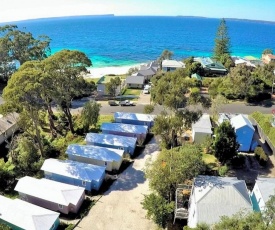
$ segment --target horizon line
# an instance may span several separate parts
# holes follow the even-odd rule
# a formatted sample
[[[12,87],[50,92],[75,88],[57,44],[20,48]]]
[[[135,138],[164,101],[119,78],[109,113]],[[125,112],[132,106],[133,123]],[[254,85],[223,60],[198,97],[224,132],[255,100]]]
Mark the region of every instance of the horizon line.
[[[90,17],[88,16],[95,17],[177,17],[196,18],[215,19],[222,19],[222,17],[212,17],[202,16],[182,15],[126,15],[106,14],[93,14],[89,15],[85,14],[86,15],[67,15],[44,17],[38,18],[22,19],[10,21],[5,21],[1,22],[0,20],[0,24],[9,23],[20,22],[29,21],[53,19],[65,18],[80,17]],[[224,19],[229,20],[236,20],[251,21],[255,21],[269,23],[275,23],[275,21],[266,20],[256,19],[236,18],[228,17],[223,17]]]

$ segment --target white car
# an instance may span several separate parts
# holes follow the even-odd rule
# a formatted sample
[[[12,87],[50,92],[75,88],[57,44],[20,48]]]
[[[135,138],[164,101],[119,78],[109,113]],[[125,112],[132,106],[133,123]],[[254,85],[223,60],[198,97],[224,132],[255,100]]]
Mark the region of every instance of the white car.
[[[149,94],[149,92],[150,94],[149,89],[144,89],[143,92],[143,94]]]

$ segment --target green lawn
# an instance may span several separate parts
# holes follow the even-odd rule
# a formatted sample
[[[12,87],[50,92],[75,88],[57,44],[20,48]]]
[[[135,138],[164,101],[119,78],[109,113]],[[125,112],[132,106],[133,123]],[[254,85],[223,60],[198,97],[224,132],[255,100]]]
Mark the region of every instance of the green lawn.
[[[217,169],[218,165],[218,161],[216,157],[214,155],[208,154],[203,153],[203,160],[208,167],[213,170],[216,169]]]
[[[132,95],[139,96],[140,95],[142,90],[140,89],[125,89],[127,90],[123,93],[124,97],[126,95]]]
[[[102,126],[100,125],[104,122],[113,122],[114,118],[113,119],[113,115],[100,115],[98,123],[98,126]]]

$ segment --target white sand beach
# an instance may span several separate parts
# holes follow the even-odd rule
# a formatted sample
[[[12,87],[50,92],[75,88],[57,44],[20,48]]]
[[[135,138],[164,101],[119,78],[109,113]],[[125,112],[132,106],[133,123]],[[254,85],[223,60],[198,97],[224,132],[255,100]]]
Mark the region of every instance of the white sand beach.
[[[139,68],[143,63],[138,64],[125,66],[121,66],[105,67],[91,67],[87,69],[90,71],[90,74],[88,74],[87,73],[86,78],[98,78],[104,76],[104,75],[113,74],[117,75],[126,74],[130,68],[137,67]]]

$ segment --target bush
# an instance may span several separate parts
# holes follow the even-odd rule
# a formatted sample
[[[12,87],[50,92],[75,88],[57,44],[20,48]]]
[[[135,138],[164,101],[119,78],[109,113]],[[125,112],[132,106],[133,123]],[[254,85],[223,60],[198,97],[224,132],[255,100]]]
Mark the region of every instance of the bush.
[[[255,153],[255,157],[258,161],[261,166],[266,166],[266,165],[268,161],[268,157],[265,153],[262,147],[256,147],[254,153]]]
[[[202,86],[205,87],[209,87],[211,83],[212,83],[214,79],[210,78],[203,78],[202,82]]]
[[[221,176],[223,177],[226,176],[227,172],[228,174],[229,169],[227,165],[223,165],[225,166],[221,166],[218,171],[220,177]]]

